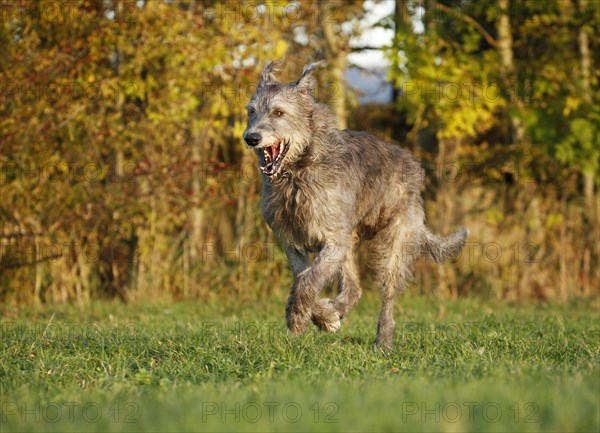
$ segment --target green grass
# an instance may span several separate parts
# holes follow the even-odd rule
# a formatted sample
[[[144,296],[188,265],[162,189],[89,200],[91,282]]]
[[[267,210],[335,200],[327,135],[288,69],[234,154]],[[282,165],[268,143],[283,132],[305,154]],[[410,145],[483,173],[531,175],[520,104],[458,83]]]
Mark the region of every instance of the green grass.
[[[283,323],[284,298],[267,300],[248,305],[186,303],[167,305],[128,305],[98,303],[82,308],[66,306],[31,309],[4,309],[0,347],[1,431],[483,431],[600,431],[600,327],[597,307],[585,304],[519,306],[472,300],[440,301],[409,295],[403,295],[396,307],[396,350],[384,354],[373,347],[378,311],[377,299],[367,296],[344,322],[341,330],[333,336],[312,330],[299,339],[289,338]]]

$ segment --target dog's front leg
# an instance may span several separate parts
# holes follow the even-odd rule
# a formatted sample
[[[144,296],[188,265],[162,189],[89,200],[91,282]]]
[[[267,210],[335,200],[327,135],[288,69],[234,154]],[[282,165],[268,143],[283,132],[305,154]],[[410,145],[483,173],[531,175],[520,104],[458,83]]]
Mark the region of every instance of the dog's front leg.
[[[288,327],[293,335],[301,335],[306,329],[313,315],[315,316],[315,323],[322,329],[333,332],[339,328],[339,316],[334,308],[324,304],[317,298],[320,291],[327,283],[331,281],[338,271],[348,249],[346,245],[338,243],[329,243],[324,246],[313,263],[307,268],[296,274],[286,309],[286,318]],[[328,317],[325,313],[329,311],[337,317]]]
[[[306,269],[307,269],[310,263],[307,254],[304,252],[299,250],[293,246],[285,244],[285,249],[286,255],[294,277],[296,279],[299,274]]]
[[[290,295],[286,309],[286,319],[288,327],[293,335],[299,335],[307,328],[305,323],[309,323],[312,307],[308,305],[306,305],[307,301],[305,297],[299,303],[297,294],[298,290],[297,288],[300,275],[308,269],[309,265],[309,260],[307,255],[289,244],[285,246],[286,255],[294,277],[294,282],[292,286]],[[308,315],[308,320],[306,318]]]

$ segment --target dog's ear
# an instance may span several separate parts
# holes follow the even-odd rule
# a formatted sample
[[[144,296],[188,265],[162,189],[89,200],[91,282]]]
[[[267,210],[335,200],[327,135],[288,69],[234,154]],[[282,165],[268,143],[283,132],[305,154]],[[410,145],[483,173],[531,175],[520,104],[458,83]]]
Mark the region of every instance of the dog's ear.
[[[282,63],[279,61],[276,62],[270,61],[262,72],[260,80],[258,84],[258,88],[271,84],[277,84],[278,82],[274,75],[274,71],[278,71],[278,66]]]
[[[317,62],[310,64],[304,67],[302,75],[299,80],[295,84],[295,88],[301,93],[308,94],[312,95],[313,90],[316,83],[316,81],[313,75],[313,71],[319,66],[325,62],[322,60]]]

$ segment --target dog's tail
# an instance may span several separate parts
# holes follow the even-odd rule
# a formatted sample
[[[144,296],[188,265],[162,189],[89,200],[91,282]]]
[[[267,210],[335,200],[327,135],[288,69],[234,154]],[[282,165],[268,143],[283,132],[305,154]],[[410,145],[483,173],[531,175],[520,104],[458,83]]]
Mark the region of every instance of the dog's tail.
[[[469,232],[466,228],[461,228],[459,231],[447,237],[442,237],[431,233],[429,230],[425,229],[423,238],[422,249],[423,255],[429,260],[439,263],[456,258],[463,248]]]

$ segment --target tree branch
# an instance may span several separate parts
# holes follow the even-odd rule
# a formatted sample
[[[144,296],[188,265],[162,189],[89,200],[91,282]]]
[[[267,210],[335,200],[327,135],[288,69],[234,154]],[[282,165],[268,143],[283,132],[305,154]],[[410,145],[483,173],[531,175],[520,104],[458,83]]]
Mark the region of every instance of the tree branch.
[[[484,27],[471,17],[465,14],[460,11],[453,8],[449,7],[434,0],[435,7],[446,13],[454,16],[464,21],[474,27],[492,47],[496,48],[498,44],[496,40],[487,32]]]
[[[386,47],[383,46],[381,47],[367,46],[355,46],[350,48],[352,52],[357,52],[369,50],[380,50]]]

